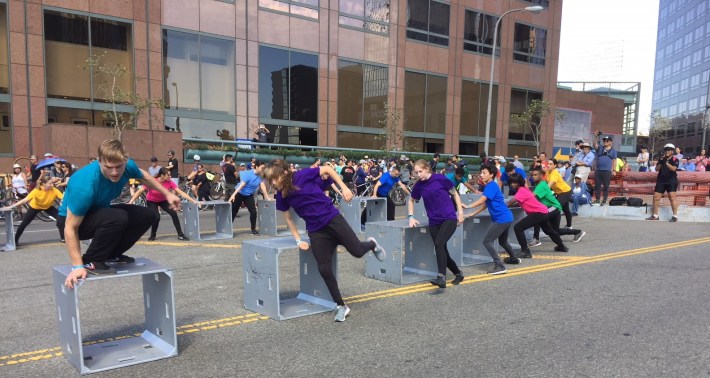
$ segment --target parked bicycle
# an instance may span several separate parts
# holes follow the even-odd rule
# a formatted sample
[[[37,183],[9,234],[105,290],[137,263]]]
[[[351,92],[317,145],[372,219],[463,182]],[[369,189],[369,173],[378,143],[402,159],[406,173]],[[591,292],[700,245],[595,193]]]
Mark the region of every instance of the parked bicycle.
[[[406,204],[407,194],[400,186],[396,186],[389,194],[389,196],[397,207]],[[413,184],[411,180],[408,182],[402,182],[408,189],[411,194]]]

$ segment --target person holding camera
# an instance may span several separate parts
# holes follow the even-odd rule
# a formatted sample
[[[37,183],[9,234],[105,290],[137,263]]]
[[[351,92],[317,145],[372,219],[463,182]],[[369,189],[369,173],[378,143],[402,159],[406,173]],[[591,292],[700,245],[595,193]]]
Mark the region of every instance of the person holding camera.
[[[270,132],[265,126],[262,122],[254,132],[257,136],[256,140],[260,143],[268,143],[268,136]],[[259,148],[264,148],[264,146],[259,146]]]
[[[679,165],[679,159],[673,154],[676,150],[674,145],[669,143],[664,146],[664,150],[656,165],[657,172],[658,172],[656,184],[654,190],[653,206],[652,211],[653,215],[645,220],[659,220],[659,203],[666,191],[671,205],[673,215],[669,222],[677,222],[677,208],[676,193],[678,186],[677,170]]]
[[[611,176],[615,173],[615,161],[617,158],[617,153],[613,148],[612,137],[608,135],[601,136],[602,132],[598,131],[596,135],[600,138],[597,149],[596,160],[595,183],[595,199],[594,204],[605,205],[607,201]],[[603,201],[600,203],[601,190],[603,186]]]

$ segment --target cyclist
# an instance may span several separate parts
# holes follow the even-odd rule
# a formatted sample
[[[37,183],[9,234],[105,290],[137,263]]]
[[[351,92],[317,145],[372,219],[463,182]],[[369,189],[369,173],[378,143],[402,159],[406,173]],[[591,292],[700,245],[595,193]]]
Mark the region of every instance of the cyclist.
[[[209,179],[207,177],[207,172],[202,164],[198,164],[197,169],[194,173],[192,181],[194,193],[196,194],[198,201],[211,201],[210,194],[211,184]]]
[[[12,185],[13,191],[15,195],[18,199],[22,199],[26,197],[28,193],[27,186],[28,188],[28,181],[26,176],[24,172],[22,172],[22,167],[18,164],[13,164]]]
[[[26,197],[15,203],[11,206],[6,207],[2,209],[4,211],[21,206],[28,203],[28,210],[24,216],[23,220],[15,232],[15,244],[19,247],[19,240],[25,228],[29,225],[39,212],[44,211],[49,215],[56,219],[58,218],[57,210],[53,205],[57,198],[62,199],[64,195],[54,185],[50,177],[44,176],[38,180],[36,188],[31,191]],[[58,226],[60,241],[64,243],[64,230]]]

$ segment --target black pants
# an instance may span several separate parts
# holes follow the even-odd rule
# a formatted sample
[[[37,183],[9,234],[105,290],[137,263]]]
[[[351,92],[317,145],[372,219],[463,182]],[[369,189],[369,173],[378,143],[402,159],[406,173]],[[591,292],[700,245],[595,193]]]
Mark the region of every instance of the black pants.
[[[395,205],[389,195],[383,196],[377,195],[378,198],[386,198],[387,216],[387,221],[391,221],[395,219]],[[361,224],[364,226],[367,220],[367,214],[366,216],[367,209],[364,209],[361,215]]]
[[[153,224],[157,215],[155,211],[146,207],[126,204],[117,204],[107,208],[98,208],[90,210],[84,217],[78,231],[78,236],[80,240],[92,239],[91,243],[83,256],[84,263],[105,261],[113,257],[121,256],[136,243]],[[59,216],[57,224],[63,229],[65,225],[66,217]]]
[[[537,227],[542,229],[552,240],[557,246],[563,247],[564,245],[558,233],[550,223],[550,218],[552,213],[531,213],[515,224],[514,230],[517,240],[523,251],[528,250],[527,243],[524,231],[531,227]],[[559,222],[559,211],[557,211]]]
[[[158,208],[160,208],[170,215],[174,226],[177,232],[178,236],[183,236],[179,219],[176,211],[172,210],[169,205],[168,201],[154,202],[150,201],[146,201],[147,207],[154,211],[157,215],[151,229],[151,235],[155,237],[160,221],[160,216]]]
[[[336,252],[337,245],[343,245],[350,254],[357,258],[361,258],[367,253],[375,248],[375,243],[370,241],[361,242],[342,216],[339,214],[325,226],[317,231],[308,233],[310,239],[312,252],[317,263],[319,272],[324,280],[333,299],[338,305],[344,305],[343,299],[339,290],[337,281],[332,270],[332,257]]]
[[[445,277],[447,268],[456,275],[461,274],[461,272],[454,260],[451,259],[447,246],[447,242],[452,236],[456,230],[457,224],[457,220],[445,220],[442,224],[436,225],[430,225],[429,228],[432,239],[434,243],[437,260],[438,272],[441,275]]]
[[[39,212],[44,211],[49,215],[56,219],[60,218],[59,217],[57,209],[53,207],[43,210],[34,209],[34,208],[28,205],[28,210],[25,214],[23,219],[21,223],[18,227],[15,233],[15,243],[18,244],[21,236],[25,228],[29,225]],[[64,228],[59,226],[57,222],[57,227],[60,235],[60,239],[64,239]]]
[[[198,190],[197,195],[198,193],[198,201],[211,201],[209,188],[207,188],[207,190]]]
[[[252,195],[244,195],[241,193],[236,194],[235,201],[231,204],[232,216],[233,222],[237,215],[242,203],[245,204],[250,214],[250,220],[251,230],[254,231],[256,230],[257,213],[254,196]]]
[[[611,171],[602,171],[596,170],[595,177],[595,200],[599,201],[601,193],[600,188],[603,184],[603,201],[607,201],[608,195],[611,176]]]
[[[561,204],[562,210],[565,216],[566,224],[568,228],[572,226],[572,214],[570,208],[570,203],[572,196],[572,191],[570,191],[561,193],[556,195],[557,200]]]
[[[557,233],[559,236],[568,235],[575,235],[581,231],[576,229],[570,228],[566,228],[560,229],[561,218],[561,214],[559,210],[555,208],[555,210],[549,213],[549,221],[552,227]],[[536,225],[534,228],[534,238],[539,239],[540,226]]]

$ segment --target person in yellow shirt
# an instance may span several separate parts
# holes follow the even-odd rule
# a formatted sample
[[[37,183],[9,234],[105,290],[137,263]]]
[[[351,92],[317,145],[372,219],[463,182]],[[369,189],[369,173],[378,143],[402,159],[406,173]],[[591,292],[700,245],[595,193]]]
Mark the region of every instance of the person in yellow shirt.
[[[8,210],[28,203],[29,209],[25,215],[15,234],[15,244],[19,247],[19,240],[24,230],[40,211],[44,211],[56,220],[58,217],[58,211],[53,205],[56,199],[62,199],[64,194],[53,185],[51,177],[45,176],[38,179],[37,186],[23,199],[10,206],[2,209]],[[58,227],[61,242],[64,242],[64,229]]]
[[[547,168],[545,179],[555,195],[562,208],[566,221],[566,228],[571,228],[572,224],[572,214],[569,207],[570,202],[572,198],[572,190],[568,183],[565,181],[557,169],[557,160],[553,158]]]

